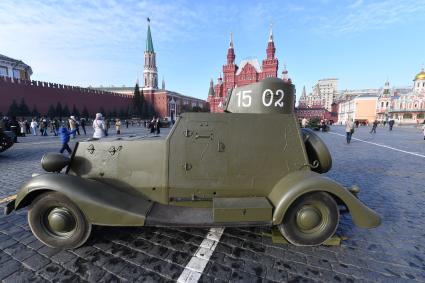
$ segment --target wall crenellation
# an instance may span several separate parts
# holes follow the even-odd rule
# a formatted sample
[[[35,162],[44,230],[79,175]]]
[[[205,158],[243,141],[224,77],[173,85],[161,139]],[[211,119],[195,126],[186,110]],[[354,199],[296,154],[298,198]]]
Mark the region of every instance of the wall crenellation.
[[[109,95],[121,97],[126,98],[132,98],[132,95],[117,93],[106,91],[80,87],[81,86],[73,86],[67,85],[48,82],[32,80],[27,80],[15,79],[8,77],[0,76],[0,83],[4,83],[24,85],[28,86],[44,88],[48,88],[64,90],[75,91],[83,93],[94,94]]]

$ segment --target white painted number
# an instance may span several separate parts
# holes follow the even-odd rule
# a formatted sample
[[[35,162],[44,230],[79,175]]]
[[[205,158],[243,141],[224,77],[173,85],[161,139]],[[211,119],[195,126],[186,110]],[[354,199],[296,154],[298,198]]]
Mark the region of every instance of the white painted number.
[[[240,90],[236,95],[238,98],[238,107],[249,107],[251,106],[252,98],[249,94],[253,91],[251,90],[245,90],[244,92],[243,90],[241,94]]]
[[[273,97],[274,95],[272,90],[268,89],[266,89],[263,93],[262,98],[262,102],[264,106],[269,107],[273,104]],[[274,106],[277,107],[283,107],[284,105],[283,101],[284,95],[284,94],[283,90],[280,89],[276,91],[276,96],[278,96],[278,98],[276,102],[275,100]]]
[[[284,106],[283,100],[284,96],[284,94],[283,90],[280,89],[276,91],[276,95],[280,97],[279,98],[275,103],[276,108],[277,106],[282,107]]]

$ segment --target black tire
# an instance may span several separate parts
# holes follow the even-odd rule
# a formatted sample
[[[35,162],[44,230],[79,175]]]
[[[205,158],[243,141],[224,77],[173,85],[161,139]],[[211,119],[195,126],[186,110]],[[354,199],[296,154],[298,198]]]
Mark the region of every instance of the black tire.
[[[36,238],[46,245],[55,248],[69,249],[76,248],[84,244],[90,235],[91,231],[91,225],[87,220],[82,211],[69,199],[63,194],[56,192],[48,192],[40,195],[33,201],[28,213],[28,221],[31,229]]]
[[[336,202],[328,193],[322,192],[316,192],[303,195],[296,200],[291,205],[285,214],[282,223],[278,225],[278,227],[282,235],[291,243],[298,246],[313,246],[321,244],[334,235],[339,223],[339,210]]]

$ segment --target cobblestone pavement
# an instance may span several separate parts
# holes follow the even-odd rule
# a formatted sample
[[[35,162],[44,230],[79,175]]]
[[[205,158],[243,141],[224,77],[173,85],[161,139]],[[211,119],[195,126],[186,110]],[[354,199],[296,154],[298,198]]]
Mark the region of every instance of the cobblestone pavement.
[[[368,134],[368,128],[357,128],[354,137],[374,144],[353,140],[349,146],[345,143],[343,126],[334,126],[329,133],[319,133],[330,149],[334,158],[333,169],[327,175],[347,186],[357,183],[361,188],[360,199],[383,216],[383,223],[379,228],[368,230],[355,227],[348,214],[342,217],[337,233],[347,237],[341,246],[299,247],[281,244],[273,244],[266,228],[226,228],[203,273],[200,282],[383,282],[425,282],[425,169],[424,165],[425,142],[419,129],[409,128],[395,128],[393,132],[379,127],[376,134]],[[0,279],[4,282],[48,281],[55,282],[59,281],[76,282],[82,281],[101,282],[135,281],[140,282],[175,282],[199,247],[210,229],[127,228],[94,227],[93,233],[87,244],[78,249],[66,251],[49,248],[38,242],[30,232],[26,219],[26,210],[6,216],[0,215]],[[53,137],[27,137],[0,156],[0,198],[14,194],[19,184],[30,177],[33,172],[41,172],[39,161],[44,152],[59,150],[59,141]],[[376,145],[384,145],[419,154],[413,155]],[[147,134],[144,129],[131,128],[123,131]]]

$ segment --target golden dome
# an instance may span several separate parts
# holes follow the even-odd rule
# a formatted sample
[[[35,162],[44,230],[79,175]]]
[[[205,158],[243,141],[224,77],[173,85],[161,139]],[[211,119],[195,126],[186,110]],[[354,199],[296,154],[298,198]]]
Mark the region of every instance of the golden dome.
[[[414,81],[419,80],[425,80],[425,72],[423,68],[422,68],[420,73],[418,73],[415,77]]]

